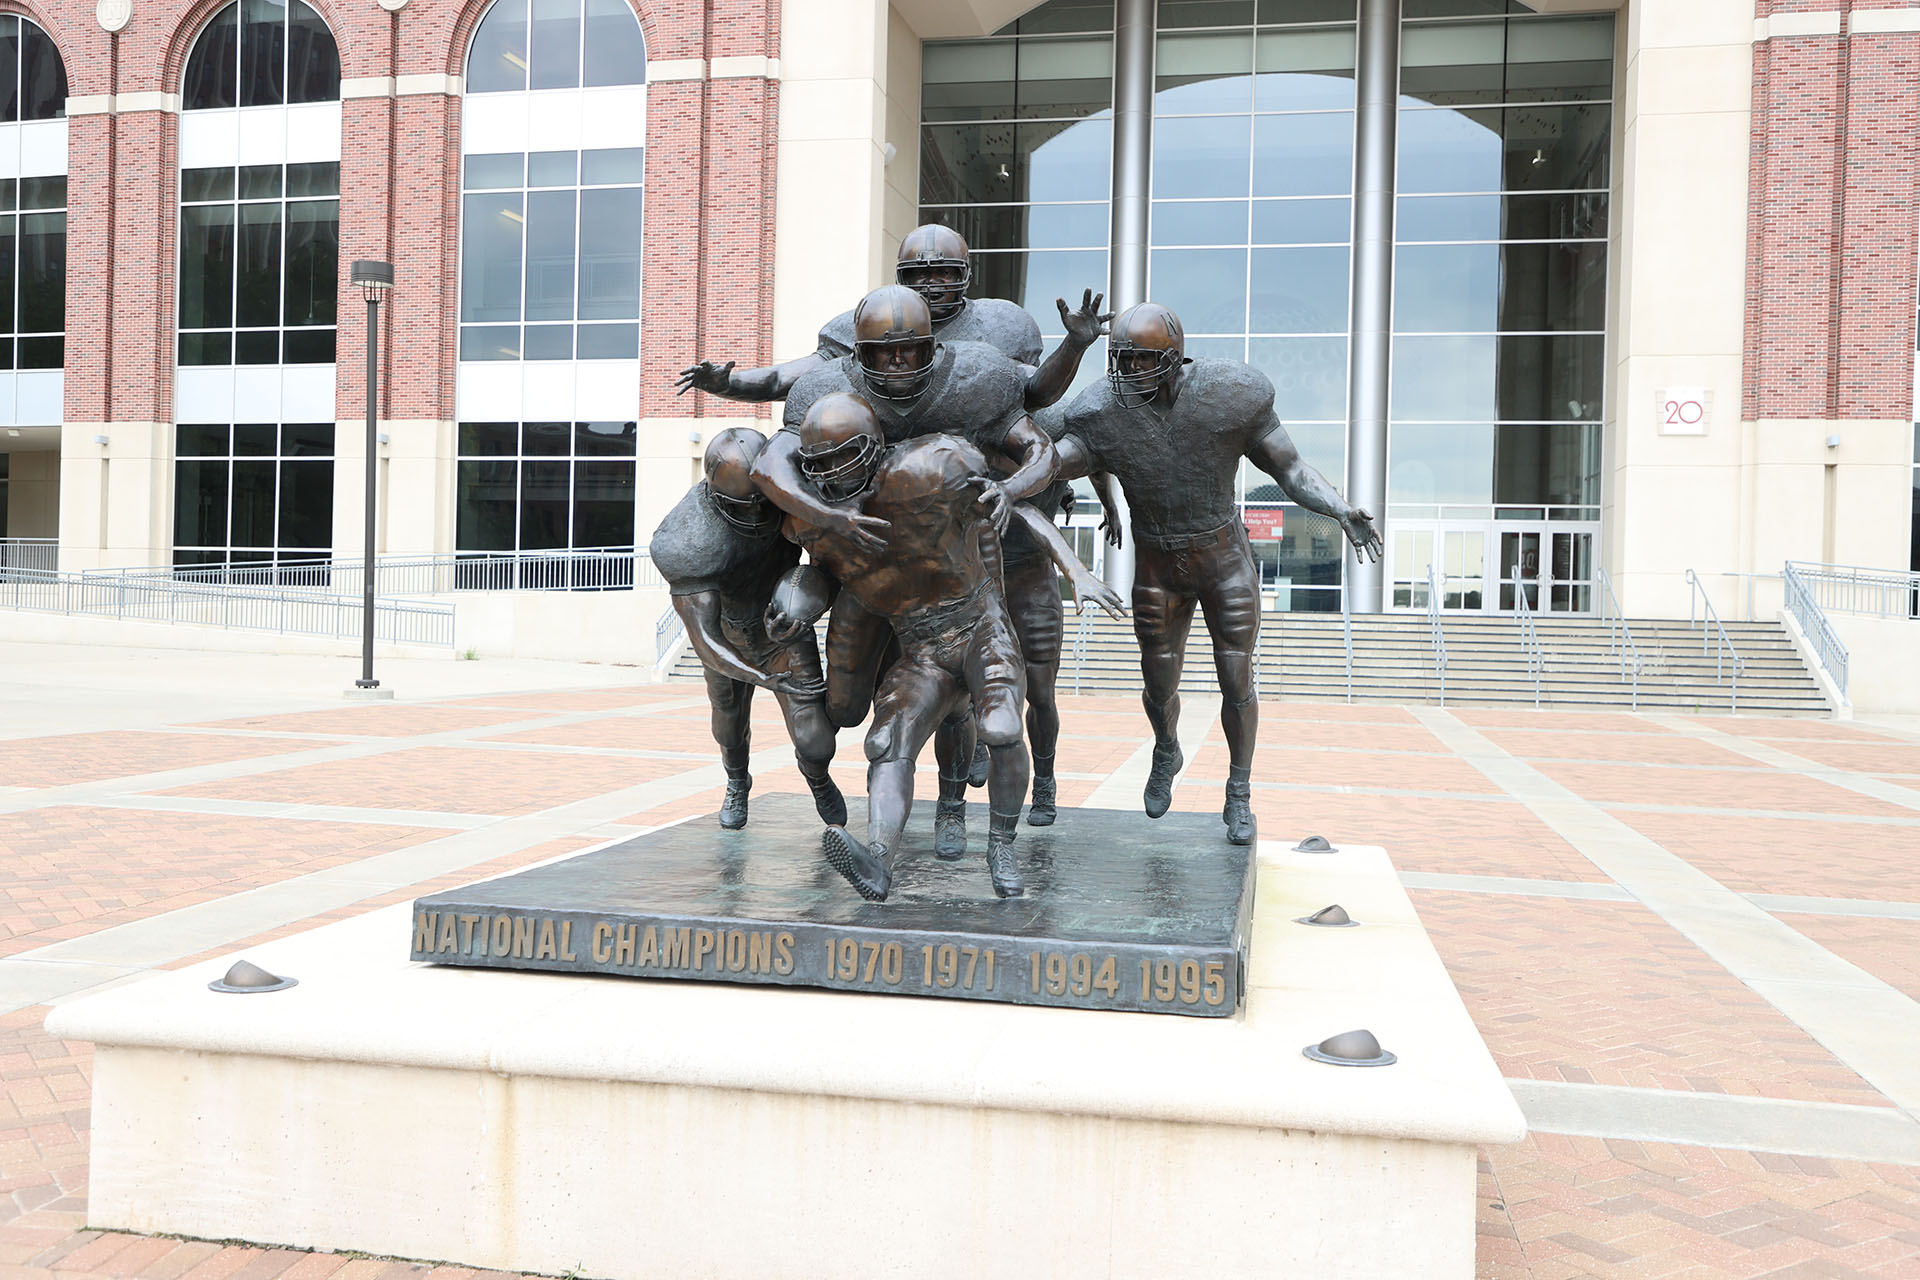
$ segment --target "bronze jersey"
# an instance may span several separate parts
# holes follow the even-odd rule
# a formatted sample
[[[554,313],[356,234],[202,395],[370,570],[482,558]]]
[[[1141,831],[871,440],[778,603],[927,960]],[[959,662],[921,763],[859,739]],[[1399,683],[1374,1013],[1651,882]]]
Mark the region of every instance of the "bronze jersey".
[[[1012,521],[1002,537],[1002,555],[1004,563],[1011,564],[1047,554],[1047,550],[1019,520]],[[1074,494],[1072,483],[1066,480],[1055,480],[1026,501],[1049,520],[1055,521],[1072,510]],[[1057,404],[1031,414],[1034,424],[1052,440],[1057,441],[1065,431],[1065,406]]]
[[[1239,462],[1249,449],[1280,425],[1273,413],[1274,389],[1264,374],[1238,361],[1200,358],[1188,365],[1179,396],[1170,408],[1156,402],[1135,408],[1120,407],[1106,379],[1087,387],[1065,410],[1064,433],[1080,440],[1090,454],[1094,469],[1110,472],[1122,483],[1134,526],[1147,535],[1162,536],[1207,532],[1238,519],[1236,483]]]
[[[969,299],[958,313],[944,322],[934,322],[934,338],[945,343],[978,342],[991,346],[1013,361],[1030,366],[1038,366],[1045,354],[1038,325],[1028,313],[1016,304],[998,299]],[[853,314],[850,310],[829,321],[819,332],[818,353],[823,360],[834,361],[853,352]]]
[[[748,534],[729,523],[713,507],[705,480],[694,485],[656,528],[649,550],[652,562],[667,582],[671,595],[691,595],[712,591],[720,594],[722,618],[739,625],[756,625],[779,579],[799,562],[800,549],[781,535],[778,512],[771,509],[762,533]]]
[[[888,445],[935,433],[960,437],[986,453],[998,453],[1012,428],[1024,417],[1025,372],[994,348],[976,342],[940,343],[935,350],[934,367],[925,390],[911,401],[896,403],[870,393],[856,360],[849,354],[808,372],[795,383],[786,397],[783,429],[796,430],[815,401],[833,393],[853,393],[871,404]]]

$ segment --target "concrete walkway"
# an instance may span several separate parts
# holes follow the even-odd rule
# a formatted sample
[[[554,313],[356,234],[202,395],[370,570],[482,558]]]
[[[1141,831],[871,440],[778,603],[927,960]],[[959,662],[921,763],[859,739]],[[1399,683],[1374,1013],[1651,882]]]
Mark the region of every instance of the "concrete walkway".
[[[1482,1158],[1481,1276],[1920,1276],[1920,734],[1912,724],[1265,703],[1254,799],[1265,839],[1313,834],[1387,846],[1535,1132]],[[395,704],[342,702],[358,664],[337,659],[0,645],[0,1276],[472,1276],[464,1269],[86,1231],[87,1047],[51,1041],[39,1027],[49,1002],[566,852],[714,808],[721,784],[698,685],[643,686],[641,670],[549,662],[383,661]],[[1150,750],[1143,715],[1131,699],[1067,698],[1059,763],[1062,805],[1136,805]],[[1190,699],[1181,731],[1188,762],[1175,807],[1217,812],[1227,764],[1211,699]],[[769,699],[756,718],[756,792],[801,789]],[[857,795],[864,772],[854,737],[844,734],[837,776]]]

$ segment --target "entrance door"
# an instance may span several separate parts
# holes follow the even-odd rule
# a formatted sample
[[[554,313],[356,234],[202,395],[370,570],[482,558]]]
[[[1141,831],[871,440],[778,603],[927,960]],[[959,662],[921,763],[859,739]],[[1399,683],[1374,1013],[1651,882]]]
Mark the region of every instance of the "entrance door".
[[[1491,522],[1425,521],[1404,520],[1390,525],[1390,556],[1391,608],[1398,610],[1426,610],[1428,593],[1427,567],[1431,564],[1441,589],[1442,610],[1478,612],[1488,610],[1495,585],[1488,553],[1493,541]]]
[[[1597,524],[1582,523],[1501,521],[1497,524],[1499,540],[1499,612],[1510,612],[1517,608],[1516,594],[1522,592],[1531,611],[1561,614],[1583,614],[1593,611],[1594,546],[1599,532]]]

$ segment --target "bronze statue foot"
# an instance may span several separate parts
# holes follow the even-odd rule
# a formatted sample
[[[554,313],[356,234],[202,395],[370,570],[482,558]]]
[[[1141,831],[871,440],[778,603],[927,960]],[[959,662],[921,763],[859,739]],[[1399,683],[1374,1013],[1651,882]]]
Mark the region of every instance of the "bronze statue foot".
[[[988,783],[991,756],[990,749],[986,743],[976,740],[973,756],[969,768],[968,785],[973,788],[983,788]]]
[[[823,822],[830,826],[844,826],[849,817],[844,796],[830,775],[823,774],[819,779],[810,778],[806,779],[813,796],[817,812]]]
[[[1057,786],[1055,777],[1051,774],[1037,775],[1033,776],[1031,800],[1027,817],[1028,824],[1036,827],[1053,825],[1057,816],[1056,804]]]
[[[1151,818],[1158,819],[1166,813],[1170,806],[1175,778],[1184,764],[1184,756],[1177,742],[1169,744],[1156,744],[1153,749],[1151,770],[1143,792],[1144,811]]]
[[[739,830],[747,824],[749,809],[749,794],[752,783],[751,776],[744,774],[738,777],[728,777],[726,792],[719,811],[719,825],[726,830]]]
[[[1227,828],[1227,836],[1230,843],[1243,846],[1251,844],[1256,837],[1257,825],[1250,806],[1250,786],[1246,783],[1228,782],[1226,790],[1222,816]]]
[[[870,847],[851,835],[843,826],[828,826],[823,835],[822,847],[829,864],[851,884],[862,897],[875,902],[885,902],[891,887],[890,854],[885,847],[877,844]]]
[[[964,856],[967,850],[966,813],[966,804],[964,800],[950,800],[942,799],[937,802],[935,821],[935,853],[938,858],[949,861],[956,860]]]
[[[1001,899],[1024,896],[1024,884],[1014,847],[1018,814],[1003,818],[999,815],[991,815],[990,820],[987,860],[990,877],[995,894]]]

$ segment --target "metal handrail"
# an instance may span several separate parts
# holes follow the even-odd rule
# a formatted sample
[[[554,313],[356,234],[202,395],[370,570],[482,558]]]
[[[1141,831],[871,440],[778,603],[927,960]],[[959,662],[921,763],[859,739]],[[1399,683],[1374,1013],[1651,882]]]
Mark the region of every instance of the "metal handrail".
[[[670,605],[656,620],[655,670],[656,678],[664,678],[679,656],[676,646],[680,637],[685,631],[685,624],[677,609]]]
[[[646,551],[632,546],[508,552],[471,551],[421,556],[387,556],[376,559],[375,593],[385,596],[443,595],[463,591],[547,590],[621,590],[665,585]],[[87,577],[167,579],[209,586],[266,586],[327,594],[360,595],[364,561],[359,557],[246,562],[212,566],[145,566],[87,571]]]
[[[1545,665],[1544,654],[1534,621],[1533,611],[1527,597],[1528,580],[1522,577],[1520,564],[1516,562],[1513,569],[1516,602],[1515,615],[1519,628],[1521,644],[1528,669],[1535,683],[1535,707],[1540,707],[1542,679]]]
[[[1833,627],[1806,577],[1810,569],[1816,571],[1825,566],[1805,566],[1789,561],[1784,565],[1785,604],[1822,665],[1833,679],[1843,705],[1848,703],[1849,654]]]
[[[1601,620],[1608,628],[1609,653],[1618,653],[1620,657],[1622,682],[1631,681],[1632,695],[1631,708],[1637,710],[1638,681],[1643,662],[1624,613],[1621,609],[1610,576],[1603,567],[1596,567],[1596,579],[1602,590]]]
[[[0,537],[0,577],[15,569],[32,572],[54,572],[58,566],[58,538]]]
[[[1353,701],[1354,647],[1350,601],[1347,590],[1343,586],[1341,594],[1346,670],[1346,700],[1350,705]]]
[[[1710,635],[1717,630],[1720,643],[1713,651],[1716,661],[1716,684],[1726,679],[1725,669],[1730,658],[1732,672],[1730,684],[1729,714],[1737,714],[1737,699],[1738,679],[1744,668],[1744,663],[1712,604],[1703,585],[1694,570],[1688,569],[1684,575],[1690,587],[1689,612],[1689,630],[1694,623],[1694,603],[1697,599],[1701,607],[1702,635],[1702,656],[1707,655]]]
[[[1094,619],[1090,612],[1082,609],[1079,614],[1073,649],[1074,667],[1073,692],[1077,694],[1081,692],[1082,674],[1090,642],[1091,632],[1094,625]]]
[[[1788,572],[1797,576],[1810,601],[1821,610],[1905,619],[1920,617],[1920,573],[1894,570],[1804,562],[1788,562]]]
[[[1436,676],[1438,683],[1439,705],[1445,706],[1445,674],[1448,663],[1441,617],[1441,601],[1440,584],[1432,564],[1427,565],[1427,577],[1429,592],[1427,604],[1430,624]]]
[[[364,622],[364,602],[360,597],[319,593],[313,590],[200,584],[161,577],[120,577],[20,570],[0,579],[0,608],[281,633],[343,639],[360,636]],[[387,599],[375,602],[374,639],[395,643],[453,647],[456,609],[450,604]]]

